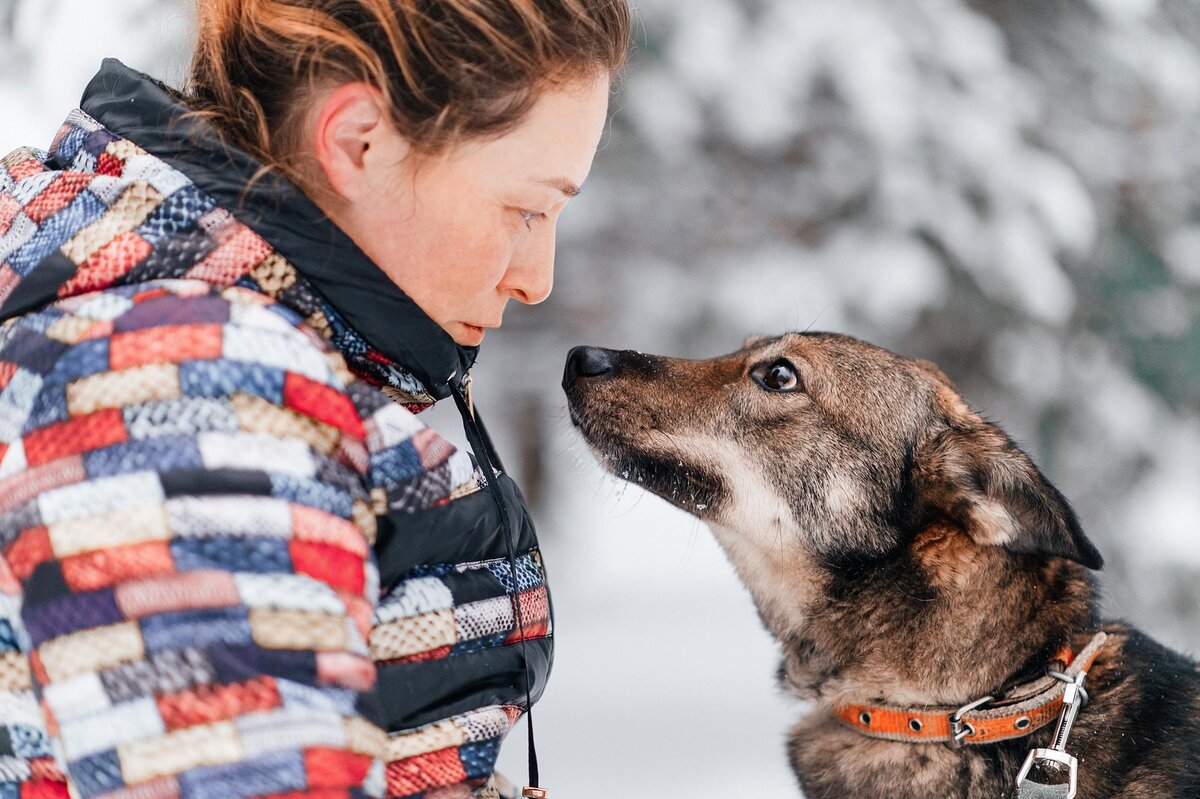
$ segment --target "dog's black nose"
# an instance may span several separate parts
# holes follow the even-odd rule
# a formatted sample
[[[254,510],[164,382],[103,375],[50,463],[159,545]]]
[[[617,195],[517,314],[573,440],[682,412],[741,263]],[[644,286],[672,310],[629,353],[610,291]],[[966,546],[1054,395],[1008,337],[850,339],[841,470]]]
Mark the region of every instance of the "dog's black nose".
[[[618,353],[614,351],[596,347],[580,346],[572,349],[568,354],[565,368],[564,381],[577,378],[594,377],[602,377],[610,375],[616,371]]]

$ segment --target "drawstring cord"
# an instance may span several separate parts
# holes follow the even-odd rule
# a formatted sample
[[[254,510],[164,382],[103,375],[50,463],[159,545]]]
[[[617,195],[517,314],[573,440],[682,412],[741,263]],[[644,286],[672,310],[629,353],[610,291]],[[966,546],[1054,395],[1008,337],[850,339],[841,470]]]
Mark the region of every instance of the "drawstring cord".
[[[527,708],[526,716],[528,737],[528,761],[529,783],[522,792],[522,796],[528,799],[546,799],[548,793],[539,786],[539,772],[534,738],[533,705],[531,694],[531,681],[528,669],[527,641],[513,538],[515,534],[510,525],[508,504],[495,480],[497,472],[503,472],[503,466],[481,419],[476,417],[473,402],[470,397],[470,374],[463,377],[462,385],[451,385],[453,395],[461,417],[468,440],[482,468],[487,488],[496,504],[506,529],[505,541],[512,579],[515,603],[515,614],[522,657],[525,664],[524,677]]]

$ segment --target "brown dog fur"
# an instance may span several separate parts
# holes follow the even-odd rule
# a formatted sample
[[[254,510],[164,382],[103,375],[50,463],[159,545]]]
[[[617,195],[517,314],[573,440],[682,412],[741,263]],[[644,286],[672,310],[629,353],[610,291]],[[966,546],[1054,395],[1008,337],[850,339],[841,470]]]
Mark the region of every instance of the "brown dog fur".
[[[993,799],[1015,795],[1014,777],[1031,746],[1047,746],[1052,726],[1019,740],[963,748],[870,739],[845,726],[828,712],[835,703],[957,706],[1042,673],[1054,653],[1067,642],[1078,652],[1099,627],[1092,570],[1102,563],[1065,499],[1003,431],[969,408],[940,369],[848,337],[826,333],[750,339],[739,352],[710,360],[693,361],[590,348],[572,350],[564,380],[572,419],[605,466],[708,522],[754,599],[765,625],[783,646],[780,682],[796,696],[816,700],[818,709],[793,728],[787,750],[807,799],[878,797]],[[1107,624],[1110,639],[1086,678],[1092,701],[1080,716],[1067,748],[1080,759],[1079,799],[1200,796],[1200,676],[1194,663],[1120,624]],[[795,371],[796,388],[780,392],[764,381],[779,363]]]

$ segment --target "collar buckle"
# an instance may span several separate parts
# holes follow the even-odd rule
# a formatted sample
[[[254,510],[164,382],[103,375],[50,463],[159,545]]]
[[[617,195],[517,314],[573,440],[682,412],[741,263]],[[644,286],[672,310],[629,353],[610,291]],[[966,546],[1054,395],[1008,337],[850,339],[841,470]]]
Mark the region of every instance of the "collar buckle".
[[[951,739],[949,743],[952,748],[957,749],[962,747],[966,738],[973,736],[976,732],[975,727],[962,719],[966,714],[996,700],[991,694],[967,703],[957,709],[950,717]]]

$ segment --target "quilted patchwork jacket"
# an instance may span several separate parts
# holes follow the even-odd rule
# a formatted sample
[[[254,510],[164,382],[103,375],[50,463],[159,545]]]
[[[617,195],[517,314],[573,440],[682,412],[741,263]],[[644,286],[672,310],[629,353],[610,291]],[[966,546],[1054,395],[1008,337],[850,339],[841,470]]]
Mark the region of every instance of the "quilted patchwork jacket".
[[[536,538],[521,496],[505,475],[465,396],[474,350],[459,347],[292,185],[275,177],[250,182],[259,165],[226,147],[160,83],[108,59],[47,150],[17,149],[0,166],[0,799],[201,799],[399,797],[438,799],[488,795],[499,745],[515,720],[542,691],[551,663],[550,610]],[[423,424],[416,414],[439,399],[454,396],[480,464]]]

